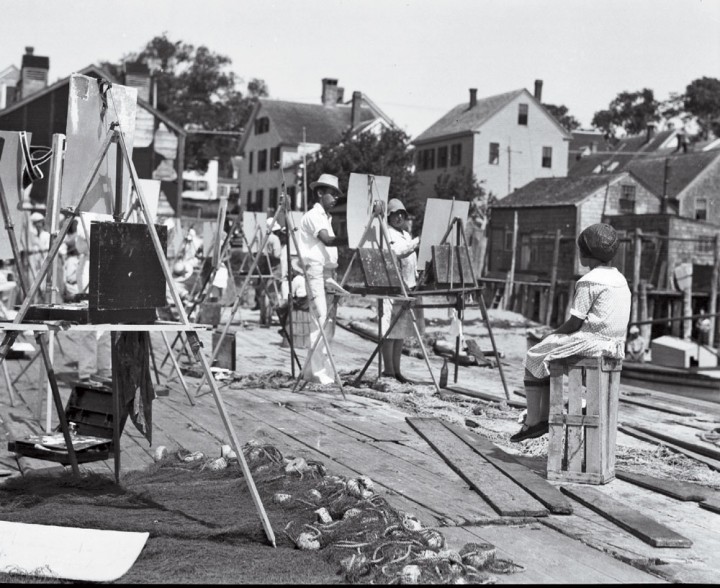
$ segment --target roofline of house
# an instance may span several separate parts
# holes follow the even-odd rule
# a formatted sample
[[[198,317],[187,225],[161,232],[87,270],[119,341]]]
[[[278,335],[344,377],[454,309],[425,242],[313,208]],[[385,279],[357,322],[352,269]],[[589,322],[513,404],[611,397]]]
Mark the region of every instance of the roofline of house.
[[[391,118],[385,114],[383,110],[373,101],[364,93],[361,93],[362,100],[375,112],[377,116],[385,120],[394,130],[399,128]],[[345,104],[352,104],[352,100],[350,102]]]
[[[65,84],[69,84],[71,75],[61,79],[49,86],[39,91],[34,93],[18,102],[11,105],[4,109],[0,110],[0,117],[19,109],[35,100],[44,96],[59,88]],[[187,131],[144,100],[138,97],[137,104],[150,112],[180,135],[187,135]],[[108,72],[98,66],[91,64],[73,73],[84,75],[91,71],[110,79],[113,83],[117,83]]]
[[[454,133],[421,140],[420,141],[416,140],[411,141],[411,144],[416,146],[425,144],[445,141],[471,135],[479,134],[481,132],[479,130],[475,130],[467,129],[469,130],[459,131]]]
[[[717,163],[720,157],[720,151],[719,149],[716,155],[696,176],[692,178],[684,188],[673,197],[679,200],[694,184],[700,181],[700,179],[709,173],[709,168],[710,168]]]
[[[262,99],[258,99],[254,106],[246,123],[245,126],[246,131],[241,138],[240,142],[238,146],[238,152],[243,153],[247,142],[251,133],[251,131],[254,127],[253,123],[256,117],[257,113],[260,109],[262,105]]]
[[[607,174],[608,176],[607,181],[591,192],[576,202],[570,203],[565,202],[553,204],[554,203],[546,203],[535,205],[531,204],[518,206],[509,205],[503,206],[503,201],[501,200],[491,205],[491,208],[504,209],[508,210],[519,209],[556,207],[567,206],[576,206],[584,202],[602,189],[607,189],[611,185],[620,181],[630,173],[626,171],[615,174]]]

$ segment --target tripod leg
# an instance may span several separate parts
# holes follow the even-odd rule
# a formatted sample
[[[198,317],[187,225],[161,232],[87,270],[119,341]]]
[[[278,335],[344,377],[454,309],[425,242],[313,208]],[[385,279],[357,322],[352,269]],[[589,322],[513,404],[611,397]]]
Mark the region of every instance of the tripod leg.
[[[188,388],[179,366],[172,352],[166,333],[163,331],[161,331],[161,335],[169,354],[176,373],[178,376],[184,391],[191,405],[194,406],[194,402],[191,396]]]
[[[490,338],[497,363],[507,401],[510,400],[510,393],[507,385],[498,351],[493,334],[488,315],[484,300],[480,291],[476,293],[479,300],[479,305],[483,319],[488,330],[488,333]]]
[[[10,404],[11,408],[15,406],[15,397],[14,392],[13,385],[10,379],[8,368],[6,362],[2,362],[3,373],[6,385],[8,389]]]
[[[257,490],[250,470],[245,459],[239,440],[233,427],[216,383],[210,372],[210,365],[202,352],[199,338],[196,332],[188,331],[187,336],[195,356],[201,363],[207,378],[223,423],[230,439],[231,445],[237,456],[247,484],[259,515],[267,537],[272,545],[276,546],[274,534]]]
[[[12,380],[13,384],[16,384],[20,378],[24,375],[37,358],[41,356],[41,351],[38,351],[26,364],[22,369],[18,375]]]

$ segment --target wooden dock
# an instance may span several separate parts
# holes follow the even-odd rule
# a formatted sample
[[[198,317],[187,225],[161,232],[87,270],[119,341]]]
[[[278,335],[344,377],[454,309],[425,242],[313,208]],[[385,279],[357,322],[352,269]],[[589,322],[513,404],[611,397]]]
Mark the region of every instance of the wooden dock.
[[[490,542],[498,548],[498,555],[523,566],[522,572],[497,576],[499,583],[593,583],[717,582],[720,578],[720,515],[700,507],[698,501],[678,499],[622,479],[594,488],[609,504],[618,503],[686,539],[690,546],[655,547],[567,494],[573,514],[552,511],[535,499],[525,500],[523,484],[511,480],[513,471],[526,482],[533,477],[550,486],[544,479],[544,458],[515,455],[511,444],[497,442],[518,428],[516,421],[504,419],[479,430],[496,439],[495,449],[486,437],[464,426],[463,402],[477,404],[484,401],[448,392],[434,397],[430,385],[406,395],[404,407],[385,402],[382,391],[345,387],[346,400],[335,386],[322,391],[281,389],[247,388],[230,381],[221,388],[233,424],[242,443],[253,439],[276,446],[283,454],[321,461],[332,474],[347,476],[367,475],[392,505],[415,515],[425,526],[437,528],[456,549],[469,542]],[[129,422],[121,439],[123,472],[149,466],[156,446],[163,445],[173,452],[181,448],[219,456],[226,434],[210,393],[198,396],[193,407],[176,382],[169,395],[153,401],[153,448]],[[237,335],[240,374],[269,370],[290,371],[290,349],[282,348],[276,328],[263,329],[250,322]],[[32,370],[18,382],[18,391],[28,402],[11,407],[6,389],[0,395],[0,429],[8,439],[41,432],[32,410],[39,374]],[[333,347],[335,360],[343,373],[361,369],[375,345],[338,327]],[[496,398],[498,407],[505,399],[498,372],[489,368],[462,367],[458,385]],[[664,418],[695,424],[694,417],[675,415],[639,404],[620,404],[620,421],[637,425],[655,425]],[[60,465],[16,456],[0,445],[0,468],[17,475]],[[404,356],[403,366],[406,377],[429,384],[430,379],[424,361]],[[720,405],[713,411],[691,398],[676,406],[707,420],[720,420]],[[502,485],[508,497],[522,497],[499,508],[491,479]],[[505,369],[510,389],[522,388],[522,368]],[[80,469],[113,474],[114,465],[111,460],[84,465]],[[653,449],[653,444],[619,433],[618,444]],[[412,425],[414,417],[427,417],[434,410],[423,430],[425,437]],[[13,378],[26,362],[12,360],[7,362]],[[471,446],[473,434],[482,438],[476,446],[489,454],[487,459]],[[442,421],[457,427],[459,435],[438,429]],[[211,333],[204,333],[206,354],[211,354]],[[513,462],[502,471],[490,458]],[[439,372],[443,359],[431,356],[432,367]],[[187,377],[192,394],[199,379]],[[658,396],[656,402],[676,405],[665,396]],[[500,347],[506,334],[496,335]],[[70,390],[63,388],[64,399]]]

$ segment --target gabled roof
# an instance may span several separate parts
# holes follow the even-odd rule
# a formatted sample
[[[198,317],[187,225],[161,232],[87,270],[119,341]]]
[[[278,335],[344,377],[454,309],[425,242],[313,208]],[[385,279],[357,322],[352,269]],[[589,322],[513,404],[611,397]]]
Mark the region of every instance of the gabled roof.
[[[660,198],[665,192],[665,169],[666,161],[668,162],[667,175],[667,188],[666,195],[670,198],[675,198],[685,190],[694,179],[713,162],[720,161],[720,149],[716,150],[696,152],[669,156],[660,156],[649,158],[636,159],[626,166],[626,170],[635,177],[652,192]]]
[[[557,121],[525,88],[479,99],[471,109],[466,101],[454,107],[447,113],[412,141],[413,145],[442,138],[447,136],[473,132],[478,129],[492,117],[520,95],[524,94],[546,113],[555,125],[570,139],[570,134]]]
[[[336,142],[350,129],[352,113],[352,103],[329,106],[280,100],[261,98],[255,106],[246,126],[247,132],[243,135],[239,149],[243,150],[252,132],[253,122],[260,112],[270,118],[280,138],[281,143],[296,145],[304,142],[323,145]],[[395,127],[395,123],[378,108],[363,94],[359,122],[352,131],[361,132],[376,120],[381,119],[391,127]]]
[[[655,155],[660,152],[664,154],[671,153],[674,148],[661,146],[678,131],[672,130],[657,132],[649,141],[646,134],[623,137],[616,141],[609,140],[604,142],[602,146],[598,146],[598,153],[593,153],[579,159],[569,159],[568,175],[573,177],[596,173],[606,173],[594,171],[600,166],[604,166],[607,172],[618,173],[624,170],[631,161]],[[571,154],[574,144],[574,140],[571,144]],[[573,140],[577,134],[573,131]],[[608,167],[611,163],[616,165]]]
[[[606,138],[605,134],[599,131],[589,130],[575,130],[571,132],[572,139],[569,144],[569,153],[577,153],[589,148],[595,151],[608,151],[614,148],[610,141]]]
[[[67,76],[48,86],[5,108],[0,111],[0,118],[58,89],[64,85],[69,84],[70,76]],[[163,122],[175,132],[181,135],[187,135],[186,131],[179,125],[171,120],[165,115],[140,98],[138,98],[137,104],[148,111]],[[114,83],[118,83],[110,73],[99,67],[91,64],[73,73],[76,73],[88,76],[96,76],[104,78]]]
[[[577,178],[540,178],[532,181],[503,198],[492,206],[492,208],[520,208],[543,207],[577,205],[599,190],[604,189],[608,184],[618,182],[626,174],[605,174],[601,175],[584,176]]]

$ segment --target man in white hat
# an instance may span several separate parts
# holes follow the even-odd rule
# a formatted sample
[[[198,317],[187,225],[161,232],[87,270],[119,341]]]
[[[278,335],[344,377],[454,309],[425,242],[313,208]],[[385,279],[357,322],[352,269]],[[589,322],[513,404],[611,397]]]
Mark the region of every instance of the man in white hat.
[[[338,259],[337,245],[348,243],[336,237],[332,227],[330,212],[334,207],[342,194],[338,177],[331,174],[322,174],[315,182],[310,183],[310,188],[315,194],[315,205],[303,215],[300,225],[298,245],[306,266],[305,271],[310,287],[309,297],[323,326],[327,317],[328,302],[325,292],[325,279],[333,277]],[[328,351],[320,340],[308,365],[307,373],[302,374],[305,380],[322,384],[331,384],[334,380]],[[324,331],[329,344],[335,331],[332,317]],[[313,321],[310,336],[310,346],[320,335],[320,331]]]
[[[299,242],[300,252],[306,265],[305,270],[310,288],[309,296],[319,318],[321,326],[325,323],[328,308],[325,289],[325,277],[331,278],[337,265],[338,254],[336,246],[347,242],[336,237],[331,224],[332,218],[329,213],[336,205],[342,193],[339,187],[339,181],[336,176],[329,174],[322,174],[317,181],[311,183],[310,188],[314,191],[315,199],[314,206],[303,216],[299,226]],[[328,384],[333,383],[332,366],[329,360],[328,351],[320,340],[308,365],[308,373],[303,374],[304,380]],[[310,336],[310,345],[321,335],[313,321]],[[333,339],[334,327],[332,319],[325,330],[328,343]]]

